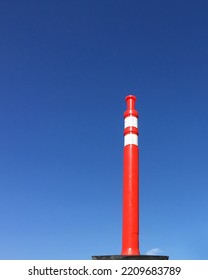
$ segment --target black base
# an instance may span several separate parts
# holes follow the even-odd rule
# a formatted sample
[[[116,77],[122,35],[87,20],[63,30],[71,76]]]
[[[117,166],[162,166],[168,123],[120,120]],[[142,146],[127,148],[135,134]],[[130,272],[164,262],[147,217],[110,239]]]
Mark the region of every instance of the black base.
[[[92,256],[92,259],[95,260],[168,260],[169,258],[168,256],[164,256],[150,255],[106,255],[104,256]]]

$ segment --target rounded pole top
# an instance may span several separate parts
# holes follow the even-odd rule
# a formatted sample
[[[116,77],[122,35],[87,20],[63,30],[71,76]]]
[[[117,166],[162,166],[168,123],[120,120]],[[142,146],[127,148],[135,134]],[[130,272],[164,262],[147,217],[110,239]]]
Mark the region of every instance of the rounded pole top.
[[[127,109],[130,110],[136,109],[135,108],[136,96],[129,94],[131,95],[126,96],[125,100],[126,100],[127,105]]]
[[[136,96],[131,94],[127,95],[129,96],[126,96],[125,100],[126,98],[126,101],[130,98],[136,101]]]

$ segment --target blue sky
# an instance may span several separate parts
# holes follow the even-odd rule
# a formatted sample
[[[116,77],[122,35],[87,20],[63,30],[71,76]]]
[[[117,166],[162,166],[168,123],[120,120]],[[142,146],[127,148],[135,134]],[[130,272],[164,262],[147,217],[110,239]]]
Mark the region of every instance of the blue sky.
[[[208,259],[207,249],[208,245],[208,102],[208,2],[179,0],[111,1],[84,0],[16,1],[7,0],[0,3],[0,212],[0,259],[90,259],[92,255],[121,254],[122,169],[123,149],[123,113],[125,109],[125,96],[131,93],[137,96],[137,108],[139,112],[140,180],[140,249],[142,254],[149,252],[169,255],[171,259]]]

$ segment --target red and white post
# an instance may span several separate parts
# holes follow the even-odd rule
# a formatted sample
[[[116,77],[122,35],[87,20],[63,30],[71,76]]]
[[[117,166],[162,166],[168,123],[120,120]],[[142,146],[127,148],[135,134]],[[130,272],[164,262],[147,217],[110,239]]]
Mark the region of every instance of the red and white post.
[[[121,255],[140,255],[139,244],[139,158],[138,135],[138,113],[135,108],[136,97],[132,95],[128,95],[126,98],[127,108],[124,114],[124,160],[123,195],[123,214],[122,237],[122,250]]]
[[[121,255],[110,255],[92,256],[92,259],[97,260],[167,260],[170,258],[168,256],[146,255],[141,255],[139,247],[139,158],[138,135],[139,134],[138,127],[138,118],[139,114],[135,108],[136,97],[132,95],[128,95],[126,98],[127,108],[124,114],[124,160],[123,183],[123,214],[122,237],[122,248]]]

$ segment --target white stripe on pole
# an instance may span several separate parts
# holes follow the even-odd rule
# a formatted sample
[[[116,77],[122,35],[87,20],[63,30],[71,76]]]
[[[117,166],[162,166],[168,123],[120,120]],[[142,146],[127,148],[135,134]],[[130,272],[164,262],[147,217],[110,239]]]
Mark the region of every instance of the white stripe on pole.
[[[131,134],[126,134],[124,137],[124,146],[131,144],[137,145],[138,147],[138,135],[130,133]]]
[[[124,128],[131,126],[134,127],[138,128],[138,118],[134,116],[129,116],[125,118],[124,121]]]

